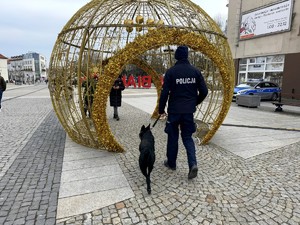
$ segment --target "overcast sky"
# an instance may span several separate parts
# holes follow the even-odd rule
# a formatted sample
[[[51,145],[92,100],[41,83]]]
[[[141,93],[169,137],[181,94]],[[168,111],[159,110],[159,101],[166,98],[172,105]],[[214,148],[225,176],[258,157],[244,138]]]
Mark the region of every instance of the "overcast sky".
[[[62,31],[63,27],[76,12],[90,0],[8,0],[2,0],[0,10],[1,19],[0,22],[0,54],[1,54],[8,58],[18,55],[24,54],[31,51],[39,53],[45,56],[47,60],[47,63],[49,63],[51,53],[58,34]],[[215,18],[220,15],[226,20],[227,16],[227,8],[226,6],[227,0],[191,0],[203,9],[213,18]]]

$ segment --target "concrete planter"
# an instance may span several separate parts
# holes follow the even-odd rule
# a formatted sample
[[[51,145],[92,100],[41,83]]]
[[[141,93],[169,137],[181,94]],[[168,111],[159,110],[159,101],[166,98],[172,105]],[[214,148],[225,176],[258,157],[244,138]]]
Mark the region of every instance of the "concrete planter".
[[[260,106],[261,97],[256,95],[237,95],[236,98],[236,104],[238,105],[250,107],[256,107]]]

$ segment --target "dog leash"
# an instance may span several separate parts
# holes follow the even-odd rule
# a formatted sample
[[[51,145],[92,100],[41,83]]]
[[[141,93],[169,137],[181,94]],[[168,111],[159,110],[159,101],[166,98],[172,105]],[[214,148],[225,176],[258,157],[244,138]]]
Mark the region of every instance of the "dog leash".
[[[162,116],[160,115],[159,114],[158,118],[157,118],[152,126],[153,129],[154,127],[160,118]]]

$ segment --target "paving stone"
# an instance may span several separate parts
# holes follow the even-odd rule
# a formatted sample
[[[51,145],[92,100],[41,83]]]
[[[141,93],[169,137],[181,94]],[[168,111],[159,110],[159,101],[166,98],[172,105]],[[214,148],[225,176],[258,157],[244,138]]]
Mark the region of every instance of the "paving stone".
[[[52,163],[58,170],[57,162],[62,162],[62,155],[64,147],[64,142],[54,148],[49,148],[49,144],[57,142],[62,139],[65,140],[65,133],[57,119],[55,113],[53,112],[50,99],[22,99],[16,99],[6,103],[10,103],[10,116],[15,117],[17,113],[32,112],[32,114],[27,116],[22,113],[24,121],[15,120],[10,123],[10,127],[7,131],[5,143],[10,143],[10,139],[19,140],[20,144],[12,146],[5,146],[10,151],[4,153],[10,156],[5,158],[2,151],[0,154],[1,162],[5,164],[4,168],[6,169],[5,173],[0,176],[1,182],[0,198],[3,198],[5,204],[11,204],[11,209],[6,219],[7,224],[12,222],[15,224],[41,224],[45,225],[45,221],[36,220],[36,215],[39,211],[40,207],[47,210],[49,205],[40,205],[40,202],[36,202],[34,195],[38,189],[44,188],[47,182],[44,178],[48,176],[52,176],[53,171],[49,170],[49,165]],[[55,214],[51,214],[51,218],[47,224],[55,224]],[[53,184],[48,183],[49,196],[51,193],[51,185]],[[9,193],[9,198],[4,196]],[[15,108],[19,106],[19,111]],[[6,124],[0,124],[6,127]],[[5,188],[5,192],[1,191]],[[47,214],[45,210],[43,213]]]
[[[139,141],[138,134],[141,125],[149,122],[150,114],[124,103],[120,109],[120,122],[108,119],[110,127],[117,140],[127,151],[115,156],[135,195],[134,197],[81,215],[77,215],[57,221],[55,217],[60,184],[64,148],[65,134],[53,111],[50,99],[36,99],[24,98],[4,102],[10,115],[1,114],[0,127],[7,132],[1,141],[5,148],[0,150],[0,224],[54,224],[61,225],[74,224],[78,225],[99,224],[112,224],[116,225],[133,224],[158,224],[167,225],[171,224],[244,225],[287,225],[300,224],[300,189],[298,179],[300,175],[300,141],[250,158],[244,159],[212,143],[198,147],[197,156],[199,163],[199,170],[198,177],[191,181],[187,180],[188,169],[185,148],[179,140],[178,169],[172,172],[163,166],[165,155],[167,135],[163,132],[165,121],[161,120],[152,131],[155,137],[156,157],[155,167],[151,175],[152,187],[152,195],[147,195],[145,180],[138,166],[139,153],[138,149]],[[109,106],[107,115],[112,115],[112,110]],[[287,118],[296,120],[298,118],[291,116]],[[290,136],[297,131],[289,131]],[[138,95],[134,100],[139,101]]]

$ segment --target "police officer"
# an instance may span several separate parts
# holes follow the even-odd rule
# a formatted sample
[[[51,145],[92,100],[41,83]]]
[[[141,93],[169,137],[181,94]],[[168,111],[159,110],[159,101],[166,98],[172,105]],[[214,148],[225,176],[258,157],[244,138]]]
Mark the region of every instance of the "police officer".
[[[178,152],[178,147],[179,129],[180,127],[182,140],[186,150],[188,161],[189,170],[188,179],[192,179],[197,176],[198,170],[195,149],[195,144],[192,138],[192,134],[197,130],[194,121],[193,114],[196,110],[196,106],[202,102],[208,94],[208,90],[202,74],[198,69],[191,65],[188,59],[188,46],[179,46],[175,52],[175,58],[177,61],[174,66],[169,69],[165,74],[164,81],[159,103],[159,115],[165,115],[165,107],[168,100],[168,105],[167,110],[168,116],[166,124],[165,131],[168,135],[167,146],[167,160],[164,161],[164,165],[172,170],[176,170],[176,163]]]

